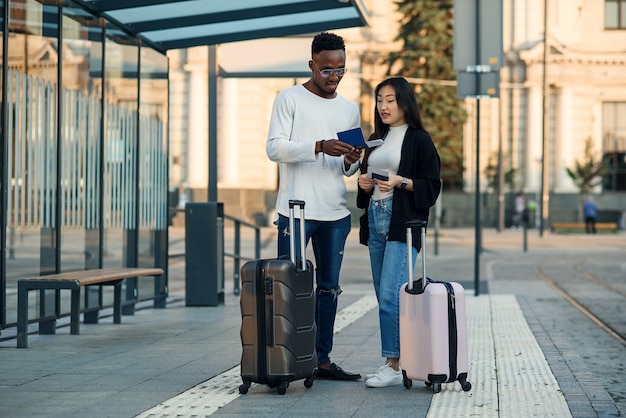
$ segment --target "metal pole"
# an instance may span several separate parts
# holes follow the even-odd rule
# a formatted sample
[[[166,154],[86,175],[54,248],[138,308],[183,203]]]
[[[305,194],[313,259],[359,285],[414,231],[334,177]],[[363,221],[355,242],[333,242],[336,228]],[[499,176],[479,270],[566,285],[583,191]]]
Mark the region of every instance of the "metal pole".
[[[544,43],[543,66],[543,104],[542,108],[543,112],[542,150],[542,172],[541,193],[542,197],[540,202],[541,210],[540,237],[546,236],[547,232],[549,209],[549,154],[549,115],[550,111],[549,96],[550,92],[549,87],[547,71],[547,64],[549,53],[549,42],[548,33],[549,27],[548,4],[548,0],[544,0]]]
[[[480,73],[476,71],[476,85],[477,89],[476,110],[476,160],[475,175],[476,179],[475,184],[475,244],[474,267],[474,280],[475,296],[479,296],[480,292],[479,287],[479,274],[481,245],[480,202],[480,148],[479,144],[480,130],[480,104],[481,80]],[[479,64],[481,60],[481,54],[480,29],[480,0],[476,0],[476,11],[475,15],[476,29],[476,63]]]
[[[505,175],[504,170],[503,141],[502,124],[502,101],[501,99],[498,108],[499,133],[498,146],[498,169],[497,188],[498,192],[497,201],[497,219],[498,223],[497,228],[497,232],[502,232],[504,228],[505,201],[504,196],[504,188],[505,184],[504,179]]]
[[[434,254],[436,257],[439,253],[439,232],[441,224],[442,208],[442,199],[443,191],[441,191],[438,199],[435,204],[435,221],[434,244]]]
[[[208,110],[209,119],[208,158],[209,163],[208,170],[208,179],[207,196],[209,202],[218,200],[217,177],[217,157],[218,153],[217,134],[217,114],[218,78],[217,47],[211,44],[208,48],[208,87],[209,91]]]
[[[480,130],[480,98],[476,98],[476,105],[477,106],[476,113],[476,163],[475,174],[476,178],[475,187],[475,244],[474,267],[474,280],[475,296],[479,296],[480,293],[479,288],[479,276],[480,256],[481,246],[480,203],[480,168],[479,164],[480,156],[479,134]]]
[[[6,231],[9,220],[7,216],[7,207],[8,193],[12,193],[11,183],[8,179],[9,175],[7,167],[8,157],[8,145],[5,128],[8,118],[6,105],[7,101],[7,89],[8,59],[4,58],[1,64],[2,72],[0,75],[0,81],[3,87],[0,93],[0,191],[0,307],[0,328],[4,329],[7,321],[6,314],[6,274],[7,270],[6,265],[6,259],[4,256],[6,249]],[[8,51],[8,32],[6,23],[3,27],[3,39],[0,41],[3,51]],[[9,7],[5,6],[1,10],[3,22],[9,22]]]
[[[234,223],[234,286],[234,294],[239,296],[240,292],[240,279],[241,247],[241,234],[240,232],[241,222],[237,220]]]

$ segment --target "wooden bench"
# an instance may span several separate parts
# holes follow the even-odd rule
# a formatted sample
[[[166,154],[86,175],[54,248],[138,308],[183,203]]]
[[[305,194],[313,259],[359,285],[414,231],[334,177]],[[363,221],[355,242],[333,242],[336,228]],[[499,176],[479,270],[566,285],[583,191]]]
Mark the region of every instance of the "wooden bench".
[[[581,222],[552,222],[550,228],[554,233],[558,229],[581,230],[586,230],[586,224]],[[617,223],[611,222],[596,222],[595,226],[597,230],[604,230],[617,231],[618,227]]]
[[[97,285],[114,285],[114,323],[121,323],[122,294],[121,284],[124,279],[145,276],[159,276],[163,274],[163,270],[159,268],[108,268],[102,269],[85,270],[20,279],[18,281],[18,310],[17,333],[17,348],[27,348],[28,324],[28,291],[33,290],[41,290],[52,289],[71,290],[70,334],[78,335],[80,323],[80,290],[82,286]]]

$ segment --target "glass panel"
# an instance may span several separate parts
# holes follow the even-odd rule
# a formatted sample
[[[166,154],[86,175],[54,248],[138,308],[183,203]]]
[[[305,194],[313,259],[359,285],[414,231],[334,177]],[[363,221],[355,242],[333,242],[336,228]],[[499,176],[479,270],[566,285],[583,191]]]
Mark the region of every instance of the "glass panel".
[[[99,268],[100,257],[99,244],[100,227],[99,212],[101,178],[100,161],[101,147],[102,49],[103,29],[100,19],[90,15],[70,0],[64,0],[63,5],[63,44],[64,58],[62,92],[63,99],[61,140],[62,152],[62,202],[63,212],[61,228],[61,270],[66,271]],[[80,303],[90,306],[98,306],[100,299],[100,288],[95,286],[83,292],[87,295]],[[59,306],[65,313],[69,313],[70,303],[65,301]],[[111,288],[104,288],[110,293]]]
[[[140,157],[139,242],[139,265],[146,267],[157,266],[157,252],[160,247],[156,242],[164,236],[157,234],[167,229],[167,166],[168,162],[167,155],[168,75],[168,57],[150,48],[144,46],[141,50],[140,93]],[[143,299],[154,295],[153,279],[139,281],[139,297]]]
[[[619,27],[618,16],[619,18],[618,9],[618,0],[605,0],[605,29],[616,29]]]
[[[56,25],[58,14],[58,6],[45,6],[32,0],[9,3],[10,10],[8,50],[5,56],[8,62],[6,111],[8,115],[5,132],[7,143],[7,244],[8,248],[6,261],[7,283],[7,323],[16,322],[17,298],[16,280],[22,277],[35,276],[56,270],[54,233],[56,228],[55,213],[57,134],[57,72],[58,62],[57,43],[58,29]],[[29,317],[35,317],[39,315],[38,296],[32,291]],[[52,300],[55,293],[47,293],[43,300]],[[46,306],[53,309],[53,303]]]
[[[614,133],[615,110],[614,103],[603,103],[603,152],[612,151],[614,148]]]
[[[604,151],[617,151],[626,152],[626,103],[622,102],[608,102],[603,104],[603,145]]]
[[[129,233],[135,230],[135,203],[137,133],[138,46],[111,24],[107,22],[105,46],[104,88],[105,102],[105,125],[104,146],[105,150],[104,185],[105,250],[104,267],[122,267],[134,257],[129,246]]]
[[[137,266],[137,227],[136,223],[137,199],[136,187],[137,181],[138,119],[137,115],[138,105],[138,47],[135,39],[129,37],[110,22],[107,22],[105,46],[104,91],[105,104],[104,155],[104,218],[105,226],[103,267]],[[137,296],[137,279],[128,279],[123,281],[123,300],[134,300]],[[133,309],[132,305],[123,307],[125,313],[132,313]]]
[[[99,211],[101,119],[102,69],[101,51],[103,30],[98,19],[85,13],[71,1],[67,0],[63,2],[63,49],[65,57],[63,72],[63,102],[62,157],[63,211],[61,259],[62,271],[99,268]]]
[[[622,102],[609,102],[603,104],[603,157],[609,170],[603,179],[603,191],[626,191],[626,103]]]

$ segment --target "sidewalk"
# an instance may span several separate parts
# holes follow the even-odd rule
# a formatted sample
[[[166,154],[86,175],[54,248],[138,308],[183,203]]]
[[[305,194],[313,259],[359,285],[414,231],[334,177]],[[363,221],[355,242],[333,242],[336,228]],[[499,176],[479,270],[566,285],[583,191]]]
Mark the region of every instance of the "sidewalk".
[[[554,266],[545,260],[571,263],[589,254],[589,245],[571,245],[584,239],[604,258],[622,262],[626,240],[624,232],[586,237],[582,235],[553,235],[540,239],[535,230],[528,233],[528,252],[522,252],[522,232],[484,230],[480,273],[482,294],[474,297],[473,282],[474,230],[466,229],[441,231],[435,256],[434,237],[428,237],[429,277],[460,281],[466,288],[472,391],[462,392],[459,384],[445,385],[438,395],[418,381],[408,390],[401,386],[378,389],[366,388],[362,382],[316,381],[311,389],[305,389],[301,380],[292,383],[283,397],[264,385],[253,385],[247,395],[238,395],[240,350],[238,298],[232,294],[232,280],[227,277],[225,306],[185,308],[181,288],[171,294],[167,309],[139,309],[134,316],[124,316],[120,325],[113,324],[110,315],[98,324],[81,324],[81,335],[69,336],[69,325],[58,329],[56,335],[29,335],[29,349],[16,349],[14,340],[0,343],[0,416],[66,417],[247,416],[285,416],[378,417],[382,416],[455,417],[479,416],[510,417],[546,416],[563,417],[621,416],[618,406],[600,382],[607,379],[598,373],[613,373],[612,391],[625,390],[622,376],[626,361],[623,346],[583,319],[536,273],[538,263],[546,270]],[[371,284],[367,251],[357,243],[358,235],[355,230],[349,237],[341,280],[343,289],[332,360],[346,369],[364,374],[375,371],[381,364],[376,303]],[[170,274],[184,282],[184,265],[173,264]],[[589,359],[589,350],[602,348],[603,357]],[[605,274],[622,274],[609,263]],[[270,242],[274,231],[269,227],[262,236]],[[589,361],[606,361],[607,367],[598,367]],[[264,250],[263,257],[274,251],[271,245]]]

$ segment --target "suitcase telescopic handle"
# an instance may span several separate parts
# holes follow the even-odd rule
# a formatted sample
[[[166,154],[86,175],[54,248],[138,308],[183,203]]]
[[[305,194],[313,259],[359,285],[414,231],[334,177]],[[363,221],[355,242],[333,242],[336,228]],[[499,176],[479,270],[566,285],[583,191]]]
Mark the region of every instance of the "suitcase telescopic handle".
[[[422,264],[422,287],[421,291],[423,292],[426,285],[427,278],[426,273],[426,259],[425,255],[426,245],[426,238],[425,240],[427,221],[422,220],[411,220],[406,223],[407,229],[407,251],[408,273],[408,290],[412,292],[414,283],[413,276],[412,243],[412,229],[419,226],[421,230],[421,244]]]
[[[290,258],[293,264],[296,265],[295,246],[295,206],[299,206],[300,210],[300,242],[301,264],[301,268],[303,271],[307,269],[306,260],[306,255],[305,224],[304,207],[306,203],[302,200],[289,200],[289,212]]]

